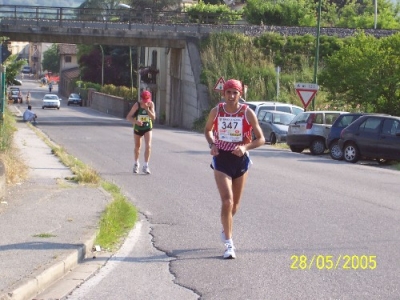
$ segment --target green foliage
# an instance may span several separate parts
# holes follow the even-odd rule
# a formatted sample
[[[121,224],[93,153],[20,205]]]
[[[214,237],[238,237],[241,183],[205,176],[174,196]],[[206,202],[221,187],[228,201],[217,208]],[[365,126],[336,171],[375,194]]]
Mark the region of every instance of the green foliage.
[[[220,100],[220,95],[213,90],[214,85],[221,76],[225,79],[234,78],[241,80],[243,84],[248,85],[247,100],[271,100],[276,99],[276,85],[277,81],[276,68],[274,61],[275,54],[271,51],[268,56],[260,47],[259,40],[239,34],[220,33],[211,35],[202,45],[201,56],[203,68],[202,67],[201,82],[208,86],[209,92],[212,98],[212,106]],[[295,94],[293,86],[297,78],[312,80],[312,68],[308,67],[311,63],[304,57],[299,57],[299,61],[297,68],[289,69],[283,69],[283,74],[291,74],[280,77],[280,101],[301,104]],[[282,40],[279,39],[273,43],[277,45],[282,45]]]
[[[109,85],[105,85],[101,87],[100,92],[111,95],[124,98],[125,100],[132,101],[137,98],[137,90],[135,87],[133,90],[133,94],[131,93],[131,89],[125,86],[115,86],[111,84]]]
[[[271,0],[248,0],[246,6],[243,11],[244,16],[249,23],[258,25],[262,24],[267,25],[292,26],[316,26],[317,22],[317,7],[318,1],[292,0],[283,1]],[[374,28],[374,20],[375,16],[374,1],[358,1],[354,0],[346,1],[338,1],[322,0],[321,11],[321,27],[369,28]],[[378,8],[377,29],[400,29],[400,4],[395,4],[387,0],[380,0],[378,3]]]
[[[50,71],[54,73],[58,73],[60,69],[60,65],[58,49],[57,44],[52,44],[52,45],[48,50],[43,53],[43,59],[42,64],[43,70],[45,70]]]
[[[189,22],[195,23],[218,24],[225,23],[223,24],[229,23],[233,23],[238,20],[240,20],[242,15],[240,11],[233,11],[227,6],[223,4],[219,4],[215,5],[211,4],[207,4],[200,0],[198,4],[189,6],[185,10],[189,17]]]
[[[0,124],[0,152],[4,152],[11,149],[13,136],[14,131],[16,130],[15,125],[15,120],[13,116],[9,111],[8,109],[5,109],[4,114],[4,119]]]
[[[346,2],[348,3],[338,10],[338,14],[339,18],[336,24],[337,27],[352,28],[374,28],[375,14],[374,1],[360,1],[353,0]],[[387,0],[378,1],[377,29],[400,29],[400,25],[399,4],[396,6],[391,2]]]
[[[284,26],[313,26],[314,22],[312,19],[314,3],[309,1],[299,0],[276,1],[272,0],[248,0],[246,6],[243,11],[245,17],[248,22],[252,24],[258,24]]]
[[[11,55],[2,63],[5,65],[6,69],[6,83],[10,85],[11,85],[14,79],[20,72],[23,66],[27,64],[27,60],[17,60],[17,55]]]
[[[350,43],[344,46],[330,57],[326,59],[325,68],[320,75],[320,82],[329,93],[329,98],[335,103],[346,104],[361,111],[386,113],[394,115],[400,115],[400,88],[399,84],[400,80],[400,33],[387,37],[378,39],[361,32],[353,38]]]
[[[101,245],[104,249],[114,250],[133,227],[137,219],[137,211],[136,209],[121,192],[119,188],[114,184],[106,182],[102,182],[102,187],[113,196],[113,200],[106,208],[101,217],[99,234],[96,238],[96,244]]]

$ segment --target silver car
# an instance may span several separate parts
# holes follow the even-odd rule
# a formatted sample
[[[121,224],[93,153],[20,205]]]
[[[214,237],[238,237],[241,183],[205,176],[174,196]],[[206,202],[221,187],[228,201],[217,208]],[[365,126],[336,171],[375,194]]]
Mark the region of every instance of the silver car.
[[[286,142],[290,148],[292,152],[296,152],[301,153],[304,149],[308,148],[313,155],[322,155],[326,149],[326,141],[332,125],[338,116],[348,112],[338,111],[308,111],[299,114],[293,119],[289,125],[287,138]]]
[[[45,94],[42,100],[42,109],[47,108],[55,108],[60,109],[60,107],[61,101],[60,103],[61,98],[57,97],[59,96],[55,94]]]
[[[288,126],[295,116],[295,114],[288,113],[272,110],[264,110],[259,113],[258,117],[259,119],[259,123],[265,137],[266,141],[272,144],[286,142],[286,139],[288,130]]]

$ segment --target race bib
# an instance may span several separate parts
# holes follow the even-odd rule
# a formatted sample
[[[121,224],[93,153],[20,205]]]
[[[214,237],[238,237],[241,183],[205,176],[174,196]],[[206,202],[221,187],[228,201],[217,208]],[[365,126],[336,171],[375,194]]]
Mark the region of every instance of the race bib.
[[[150,122],[150,117],[147,115],[139,115],[138,117],[138,121],[145,122]]]
[[[218,136],[219,140],[229,142],[242,142],[243,140],[243,129],[242,118],[238,117],[218,117]]]

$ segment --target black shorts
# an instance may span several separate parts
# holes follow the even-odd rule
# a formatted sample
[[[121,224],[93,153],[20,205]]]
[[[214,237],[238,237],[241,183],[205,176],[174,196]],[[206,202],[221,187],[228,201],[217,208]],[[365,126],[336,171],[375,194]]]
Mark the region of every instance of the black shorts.
[[[134,130],[134,134],[141,136],[144,136],[145,133],[150,131],[153,129],[151,128],[143,130]]]
[[[219,150],[219,154],[213,157],[210,167],[215,170],[222,172],[229,176],[233,179],[239,178],[248,171],[251,162],[249,156],[248,152],[241,157],[239,157],[231,153],[231,151],[227,151]]]

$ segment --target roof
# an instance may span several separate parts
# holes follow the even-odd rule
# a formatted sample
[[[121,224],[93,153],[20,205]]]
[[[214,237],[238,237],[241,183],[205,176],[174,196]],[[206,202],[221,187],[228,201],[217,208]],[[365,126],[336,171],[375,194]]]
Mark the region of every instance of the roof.
[[[73,68],[65,70],[62,71],[62,76],[68,79],[72,79],[77,78],[80,76],[80,70],[77,66],[76,68]]]
[[[76,55],[77,53],[77,45],[75,44],[59,44],[58,46],[58,50],[60,55]]]

